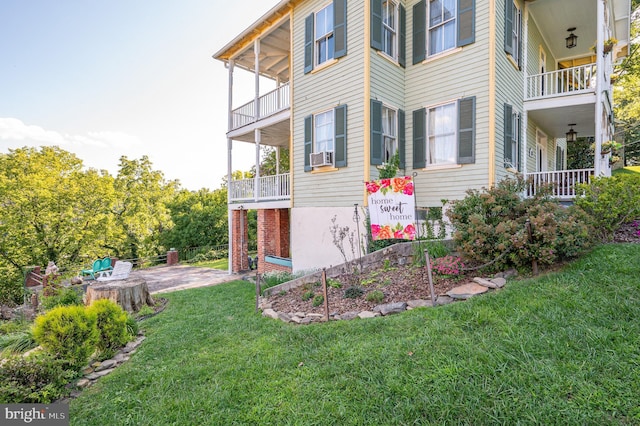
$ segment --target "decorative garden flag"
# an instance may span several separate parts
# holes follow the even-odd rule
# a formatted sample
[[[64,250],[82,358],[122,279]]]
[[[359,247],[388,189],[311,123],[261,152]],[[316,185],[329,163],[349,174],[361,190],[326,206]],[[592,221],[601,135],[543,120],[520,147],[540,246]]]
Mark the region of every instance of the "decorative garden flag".
[[[410,176],[370,181],[365,183],[368,195],[368,202],[371,230],[373,240],[392,239],[405,239],[414,240],[416,236],[415,215],[414,184]]]

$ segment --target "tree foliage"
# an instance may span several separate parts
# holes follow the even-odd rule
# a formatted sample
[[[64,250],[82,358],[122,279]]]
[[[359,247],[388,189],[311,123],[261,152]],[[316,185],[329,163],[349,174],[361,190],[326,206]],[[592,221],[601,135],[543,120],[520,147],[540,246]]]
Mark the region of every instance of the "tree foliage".
[[[629,54],[621,64],[617,66],[614,72],[617,77],[614,87],[614,98],[615,104],[614,111],[616,118],[620,123],[617,125],[618,133],[622,135],[624,142],[624,155],[625,165],[635,165],[640,164],[640,44],[635,41],[640,35],[640,25],[636,19],[631,22],[631,43],[629,49]],[[633,0],[633,7],[634,11],[638,6],[640,1]]]

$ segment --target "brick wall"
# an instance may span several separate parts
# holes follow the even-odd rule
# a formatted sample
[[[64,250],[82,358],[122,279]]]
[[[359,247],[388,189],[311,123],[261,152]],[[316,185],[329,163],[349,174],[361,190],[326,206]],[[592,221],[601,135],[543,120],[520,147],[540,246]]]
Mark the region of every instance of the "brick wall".
[[[258,268],[258,272],[262,273],[274,271],[290,271],[290,268],[265,262],[265,257],[270,255],[288,258],[290,255],[289,250],[290,246],[289,237],[289,213],[288,209],[263,209],[257,211],[257,224]]]
[[[237,272],[244,271],[249,269],[248,260],[248,235],[247,210],[232,210],[232,238],[233,242],[232,247],[232,271]]]

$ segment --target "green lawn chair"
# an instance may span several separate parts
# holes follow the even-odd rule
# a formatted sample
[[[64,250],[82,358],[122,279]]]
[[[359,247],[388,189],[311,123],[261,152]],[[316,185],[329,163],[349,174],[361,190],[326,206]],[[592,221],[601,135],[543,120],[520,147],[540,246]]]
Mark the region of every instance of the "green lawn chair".
[[[110,257],[107,257],[103,259],[98,259],[94,261],[91,269],[81,270],[81,276],[87,276],[87,279],[96,279],[96,276],[99,272],[104,271],[112,270],[111,261]]]

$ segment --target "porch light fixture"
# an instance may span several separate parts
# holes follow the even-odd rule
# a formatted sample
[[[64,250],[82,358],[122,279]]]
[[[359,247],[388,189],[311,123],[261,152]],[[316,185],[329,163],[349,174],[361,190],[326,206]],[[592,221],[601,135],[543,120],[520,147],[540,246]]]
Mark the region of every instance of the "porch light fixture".
[[[572,128],[577,124],[573,123],[575,124],[569,124],[570,127],[571,125],[569,132],[566,133],[566,142],[570,143],[571,142],[576,142],[577,138],[577,132]]]
[[[576,30],[576,29],[577,28],[573,27],[566,30],[571,33],[570,34],[569,36],[565,38],[566,44],[566,48],[570,49],[576,47],[577,45],[577,39],[578,37],[572,32]]]

